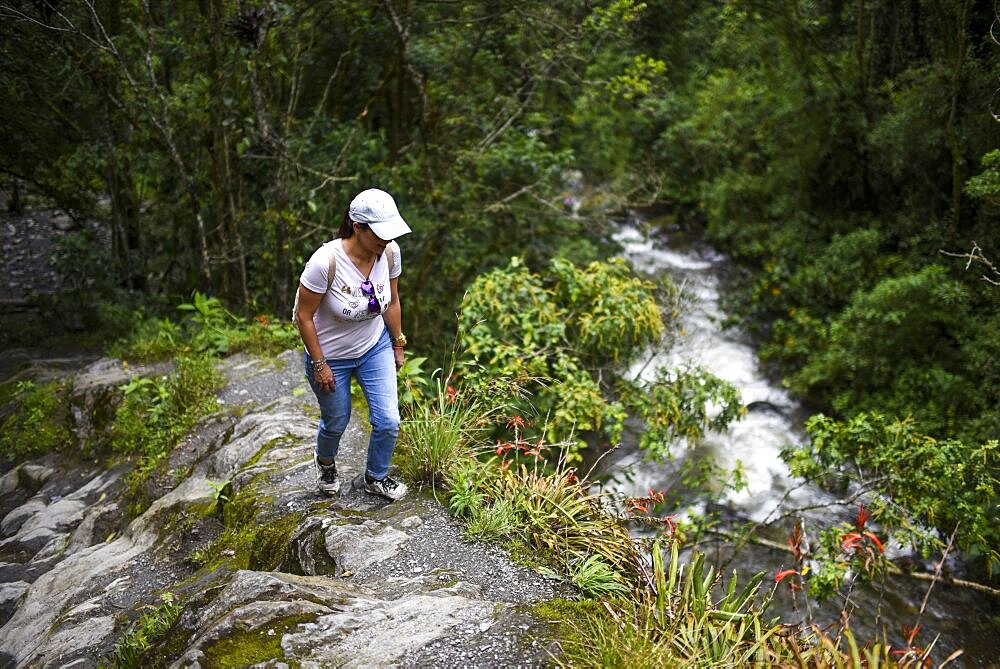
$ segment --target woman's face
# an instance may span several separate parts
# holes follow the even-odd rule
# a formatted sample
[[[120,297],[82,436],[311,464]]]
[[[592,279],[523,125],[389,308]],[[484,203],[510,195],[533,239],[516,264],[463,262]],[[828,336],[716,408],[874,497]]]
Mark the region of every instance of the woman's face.
[[[384,252],[385,248],[389,242],[381,239],[367,226],[361,226],[355,222],[354,227],[359,241],[365,250],[376,254],[380,254]]]

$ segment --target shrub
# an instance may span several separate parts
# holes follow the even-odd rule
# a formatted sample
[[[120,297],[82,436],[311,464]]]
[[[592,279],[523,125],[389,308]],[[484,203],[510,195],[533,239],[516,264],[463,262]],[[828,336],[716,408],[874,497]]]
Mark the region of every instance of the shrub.
[[[996,495],[1000,485],[1000,447],[996,441],[973,446],[954,439],[938,440],[919,431],[915,421],[891,419],[878,414],[865,413],[843,423],[820,414],[809,419],[806,426],[812,442],[784,453],[795,475],[814,478],[832,470],[857,479],[875,488],[870,508],[880,524],[900,541],[910,541],[926,555],[941,547],[941,539],[955,532],[957,546],[987,558],[991,568],[1000,561],[1000,517],[996,505]],[[937,537],[929,530],[937,527]]]
[[[126,496],[136,497],[140,487],[162,459],[168,455],[182,435],[198,420],[216,409],[215,392],[222,384],[222,375],[215,369],[212,358],[202,357],[178,357],[175,371],[159,379],[138,377],[122,387],[125,399],[118,409],[111,430],[111,449],[124,456],[138,459],[138,464],[128,475]],[[144,508],[143,500],[134,500],[129,512],[134,516]]]
[[[65,384],[54,382],[39,384],[32,381],[20,381],[15,386],[11,400],[14,409],[0,424],[0,458],[18,461],[30,456],[59,450],[75,442],[70,427],[70,420],[68,390]]]
[[[664,325],[652,293],[653,285],[634,277],[622,261],[595,263],[581,269],[564,260],[552,260],[546,275],[532,274],[519,258],[513,258],[508,266],[480,276],[471,286],[463,302],[459,322],[460,355],[455,376],[474,391],[498,378],[509,378],[532,394],[531,403],[517,402],[517,413],[533,412],[546,417],[546,438],[550,443],[565,442],[571,459],[583,444],[578,435],[583,432],[604,433],[611,442],[617,441],[625,415],[621,404],[605,399],[598,372],[600,367],[628,360],[640,346],[654,342],[664,331]]]

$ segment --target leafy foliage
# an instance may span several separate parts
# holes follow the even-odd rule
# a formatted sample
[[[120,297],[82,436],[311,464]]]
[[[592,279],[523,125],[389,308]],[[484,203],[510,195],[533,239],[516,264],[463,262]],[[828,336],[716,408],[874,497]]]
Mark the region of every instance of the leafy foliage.
[[[808,388],[818,385],[825,387],[832,398],[833,406],[841,413],[882,408],[885,412],[903,415],[912,411],[917,419],[939,433],[955,427],[955,418],[969,409],[968,403],[975,402],[973,389],[969,386],[960,349],[938,335],[967,310],[967,296],[959,283],[947,280],[945,268],[931,266],[916,274],[882,280],[869,292],[858,292],[851,303],[830,326],[828,344],[823,352],[815,356],[794,379]],[[900,358],[908,361],[906,366],[900,367]]]
[[[461,352],[457,366],[462,381],[472,389],[488,384],[493,377],[507,377],[533,394],[530,409],[546,419],[546,439],[550,442],[577,440],[580,433],[603,431],[612,442],[618,439],[625,411],[620,403],[606,401],[595,373],[597,366],[624,360],[641,345],[653,342],[665,328],[651,293],[652,285],[632,276],[623,262],[593,263],[583,270],[564,260],[554,260],[547,275],[532,274],[519,259],[514,258],[506,268],[481,275],[468,290],[459,319]],[[514,405],[516,411],[525,412],[530,407]]]
[[[161,457],[172,448],[177,438],[199,418],[215,408],[214,391],[221,385],[221,375],[215,368],[211,359],[202,357],[176,359],[176,371],[163,378],[137,377],[123,387],[124,401],[118,410],[112,432],[112,447],[117,451],[128,454],[136,454],[156,459]]]
[[[147,606],[143,614],[132,623],[116,643],[110,655],[102,659],[98,666],[111,669],[136,669],[145,665],[148,659],[143,656],[166,636],[179,618],[183,608],[175,599],[171,593],[164,593],[160,596],[161,602],[158,606]]]
[[[889,497],[874,497],[870,505],[875,518],[901,542],[911,541],[927,555],[933,548],[940,548],[943,538],[955,533],[957,545],[965,550],[988,557],[991,564],[1000,560],[995,550],[1000,541],[997,530],[1000,525],[995,500],[1000,483],[1000,447],[995,440],[979,445],[971,445],[952,439],[939,440],[918,431],[916,421],[889,419],[878,414],[862,413],[844,424],[822,415],[813,416],[806,424],[812,443],[790,451],[787,456],[796,475],[819,477],[832,468],[848,476],[852,472],[864,472],[863,484],[870,476]]]
[[[9,414],[5,416],[0,424],[0,457],[14,461],[19,461],[36,454],[62,450],[75,444],[75,438],[70,428],[69,394],[65,384],[56,381],[40,384],[29,380],[17,382],[10,400],[12,404]]]
[[[144,360],[158,360],[173,356],[207,355],[214,356],[245,351],[259,355],[275,354],[299,346],[299,335],[291,323],[275,320],[261,314],[248,321],[235,316],[224,307],[219,299],[195,291],[191,302],[180,303],[177,308],[185,316],[179,323],[167,318],[144,318],[142,312],[137,312],[133,318],[135,324],[130,335],[117,342],[112,348],[113,353],[122,357]]]
[[[731,385],[705,370],[695,369],[680,369],[672,371],[657,369],[654,381],[622,381],[618,386],[620,400],[645,422],[639,437],[641,448],[654,457],[669,458],[671,444],[681,437],[690,444],[698,443],[708,429],[724,431],[729,424],[743,416],[746,411],[741,402],[739,392]]]
[[[152,471],[173,449],[182,435],[200,418],[216,410],[215,392],[221,385],[222,377],[209,357],[183,357],[177,359],[175,371],[161,378],[137,377],[123,386],[124,400],[117,410],[111,430],[110,446],[113,451],[125,457],[134,458],[138,463],[126,476],[127,496],[133,498],[129,513],[136,515],[143,510],[146,503],[140,490]]]

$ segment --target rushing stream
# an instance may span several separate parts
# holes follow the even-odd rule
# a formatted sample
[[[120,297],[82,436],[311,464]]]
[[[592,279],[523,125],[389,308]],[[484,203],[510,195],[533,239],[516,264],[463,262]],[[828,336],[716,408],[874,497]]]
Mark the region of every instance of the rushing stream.
[[[857,506],[837,505],[837,496],[793,478],[780,456],[781,448],[802,441],[803,409],[762,373],[752,344],[744,334],[721,327],[724,316],[719,305],[722,272],[728,261],[710,248],[678,239],[647,238],[636,223],[623,225],[617,237],[624,248],[623,256],[642,274],[653,276],[668,273],[683,290],[686,299],[680,331],[670,350],[648,353],[633,364],[632,375],[650,379],[658,366],[672,368],[687,364],[699,365],[738,387],[749,412],[724,433],[710,433],[697,447],[675,446],[675,460],[665,463],[647,460],[628,439],[620,449],[601,461],[594,472],[604,480],[605,489],[631,496],[645,496],[648,490],[668,490],[675,482],[676,472],[685,459],[708,457],[726,470],[739,466],[747,483],[745,489],[721,492],[723,516],[730,522],[774,523],[756,530],[757,535],[782,545],[792,525],[792,514],[801,518],[808,533],[850,519]],[[940,634],[932,656],[937,664],[957,648],[965,649],[958,666],[994,666],[1000,656],[1000,604],[988,595],[961,588],[937,584],[919,621],[923,626],[915,644],[926,647]],[[851,627],[861,639],[874,639],[883,629],[895,648],[902,644],[901,626],[915,624],[930,582],[892,576],[881,593],[872,587],[859,585],[850,598],[856,607],[851,616]],[[748,545],[734,555],[727,543],[711,545],[709,557],[747,576],[759,570],[771,573],[796,566],[786,551]],[[805,619],[801,595],[797,607],[784,587],[779,588],[772,611],[787,623]],[[842,601],[833,598],[821,607],[812,607],[813,618],[820,626],[836,623]],[[689,513],[706,510],[693,491],[685,497]],[[904,559],[908,557],[888,547],[891,556]]]

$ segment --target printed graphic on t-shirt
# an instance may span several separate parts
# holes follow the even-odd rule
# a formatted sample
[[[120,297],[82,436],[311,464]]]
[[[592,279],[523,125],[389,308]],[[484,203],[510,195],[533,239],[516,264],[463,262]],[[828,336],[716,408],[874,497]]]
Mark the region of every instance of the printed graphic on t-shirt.
[[[346,299],[339,311],[341,320],[360,321],[369,320],[380,316],[386,307],[385,300],[385,284],[375,284],[375,297],[379,304],[379,311],[375,312],[371,311],[368,306],[369,302],[368,296],[364,294],[360,286],[351,290],[347,298],[346,290],[344,295]]]

